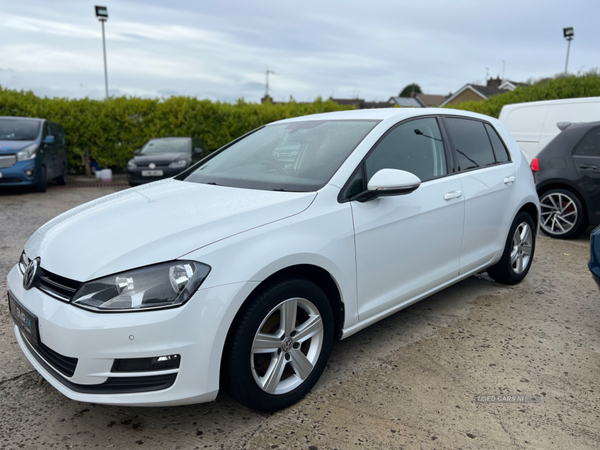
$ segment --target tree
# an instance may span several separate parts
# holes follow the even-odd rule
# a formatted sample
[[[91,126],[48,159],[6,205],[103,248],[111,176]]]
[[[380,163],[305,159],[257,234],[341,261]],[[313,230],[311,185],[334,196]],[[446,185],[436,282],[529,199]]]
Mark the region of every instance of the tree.
[[[415,83],[412,83],[404,87],[402,91],[400,92],[399,97],[411,97],[411,93],[417,94],[421,94],[423,92],[422,91],[419,85]]]

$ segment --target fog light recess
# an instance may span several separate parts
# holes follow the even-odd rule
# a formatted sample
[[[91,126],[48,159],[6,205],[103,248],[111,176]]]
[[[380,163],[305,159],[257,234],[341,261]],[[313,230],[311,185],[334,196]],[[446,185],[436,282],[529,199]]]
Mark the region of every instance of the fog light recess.
[[[115,359],[110,372],[116,373],[121,372],[148,372],[178,369],[180,365],[181,358],[180,355],[166,355],[166,356],[143,358],[119,359]]]

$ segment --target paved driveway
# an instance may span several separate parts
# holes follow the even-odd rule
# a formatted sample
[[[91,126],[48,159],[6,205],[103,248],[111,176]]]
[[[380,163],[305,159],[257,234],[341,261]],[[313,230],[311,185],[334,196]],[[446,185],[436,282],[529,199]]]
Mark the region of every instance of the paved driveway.
[[[533,269],[523,283],[514,287],[500,286],[484,276],[470,278],[383,321],[335,345],[325,374],[310,394],[296,406],[274,414],[259,414],[240,406],[223,393],[214,403],[168,408],[128,408],[79,403],[62,396],[34,371],[17,346],[5,299],[0,302],[0,448],[78,448],[109,447],[122,448],[331,449],[364,448],[561,449],[600,448],[600,293],[585,267],[589,257],[588,236],[572,241],[558,241],[540,236]],[[31,234],[46,221],[72,207],[118,190],[123,187],[51,188],[45,194],[0,192],[0,296],[6,291],[5,277]],[[512,399],[522,394],[541,401],[526,403],[484,403],[476,401],[476,394]],[[89,251],[101,251],[90,236]]]

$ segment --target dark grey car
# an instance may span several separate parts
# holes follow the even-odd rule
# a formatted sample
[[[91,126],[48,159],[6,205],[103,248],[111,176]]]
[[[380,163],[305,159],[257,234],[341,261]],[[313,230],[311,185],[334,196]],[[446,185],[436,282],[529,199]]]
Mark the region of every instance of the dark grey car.
[[[166,138],[156,138],[149,141],[139,150],[135,150],[135,156],[127,163],[127,174],[129,185],[134,186],[166,178],[172,177],[180,173],[209,154],[199,139],[187,137],[168,137]]]
[[[576,237],[590,225],[600,225],[600,121],[590,123],[570,124],[545,147],[532,162],[536,180],[536,188],[540,197],[541,215],[541,228],[548,236],[565,239]]]

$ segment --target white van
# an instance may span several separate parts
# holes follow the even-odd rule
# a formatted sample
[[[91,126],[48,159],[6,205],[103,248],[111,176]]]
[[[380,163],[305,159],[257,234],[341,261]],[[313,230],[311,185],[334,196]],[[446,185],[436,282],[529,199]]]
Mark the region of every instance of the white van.
[[[529,162],[562,130],[556,124],[600,121],[600,97],[588,97],[586,98],[577,98],[531,102],[505,105],[500,112],[499,120],[506,126],[519,145]]]

